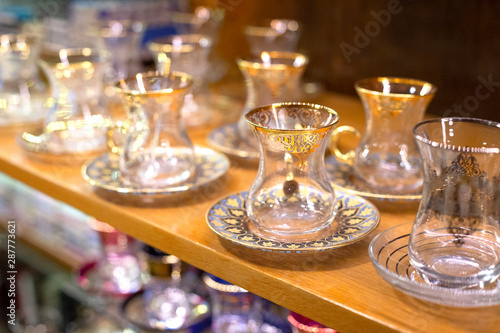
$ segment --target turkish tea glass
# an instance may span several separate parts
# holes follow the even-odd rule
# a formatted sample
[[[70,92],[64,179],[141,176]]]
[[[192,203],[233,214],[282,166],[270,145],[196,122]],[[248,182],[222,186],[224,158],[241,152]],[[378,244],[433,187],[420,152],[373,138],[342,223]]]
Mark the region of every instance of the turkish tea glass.
[[[99,40],[103,48],[109,51],[111,57],[110,62],[110,66],[106,69],[104,79],[105,83],[104,92],[105,96],[110,104],[118,103],[118,98],[114,89],[114,84],[118,81],[144,71],[140,57],[141,44],[146,28],[145,24],[139,21],[127,20],[104,20],[90,28],[88,34]]]
[[[424,162],[424,182],[423,195],[411,233],[409,244],[409,257],[411,263],[425,282],[449,288],[486,288],[495,284],[500,274],[500,123],[472,118],[443,118],[422,122],[415,127],[413,132]]]
[[[36,62],[40,52],[40,39],[22,34],[5,34],[0,36],[0,126],[5,126],[31,124],[41,123],[46,114],[46,109],[45,104],[49,96],[45,82],[41,79]]]
[[[243,57],[237,60],[238,66],[244,77],[247,93],[246,103],[238,122],[238,129],[240,138],[256,149],[258,148],[258,143],[246,121],[245,116],[247,112],[258,107],[269,105],[273,103],[290,102],[296,102],[300,101],[301,95],[300,81],[308,62],[308,58],[303,54],[291,52],[264,52],[256,56],[249,56]]]
[[[207,84],[207,80],[206,76],[209,68],[209,57],[212,46],[212,42],[208,36],[196,34],[189,34],[185,35],[175,35],[164,37],[151,41],[148,45],[149,50],[154,56],[157,71],[162,74],[167,76],[170,71],[177,71],[186,73],[192,76],[193,80],[193,85],[191,91],[187,96],[182,111],[182,115],[187,126],[195,126],[206,125],[214,116],[210,106],[210,99],[211,95]]]
[[[47,116],[44,122],[44,133],[50,149],[53,153],[75,153],[96,151],[106,148],[106,133],[111,124],[109,113],[102,103],[103,76],[109,59],[109,53],[103,50],[87,48],[80,48],[76,49],[61,49],[57,51],[41,52],[39,63],[49,79],[52,92],[52,97]]]
[[[195,176],[196,164],[193,145],[186,131],[181,114],[183,104],[192,84],[192,80],[189,75],[179,72],[173,72],[167,77],[154,72],[135,75],[116,84],[117,91],[127,103],[128,121],[123,124],[120,129],[125,137],[123,146],[113,147],[120,156],[119,166],[124,181],[140,186],[152,187],[179,186],[187,184],[193,180]],[[114,136],[108,133],[108,137]]]
[[[334,219],[336,211],[336,200],[334,191],[327,176],[324,163],[325,148],[329,137],[339,118],[334,110],[319,105],[303,103],[277,103],[271,105],[255,109],[247,113],[245,117],[260,144],[260,159],[258,173],[247,196],[246,207],[248,218],[246,222],[249,229],[265,238],[281,241],[302,241],[318,237],[328,231]]]
[[[338,159],[352,166],[355,179],[361,186],[381,193],[394,194],[403,194],[420,192],[423,182],[422,161],[411,133],[414,126],[422,120],[427,107],[433,98],[437,87],[427,82],[413,79],[392,77],[375,77],[361,80],[355,83],[355,88],[363,104],[366,117],[366,127],[360,142],[355,150],[345,154],[341,153],[336,146],[341,132],[351,132],[358,136],[361,136],[355,127],[343,126],[336,129],[332,139],[333,150]]]
[[[173,12],[171,16],[171,22],[175,30],[175,34],[180,35],[189,35],[194,34],[207,36],[211,41],[212,45],[215,50],[210,54],[209,59],[210,65],[206,77],[209,82],[217,82],[228,72],[227,63],[217,51],[215,47],[219,41],[220,29],[225,17],[225,10],[220,6],[214,6],[210,7],[206,6],[196,6],[191,12]]]

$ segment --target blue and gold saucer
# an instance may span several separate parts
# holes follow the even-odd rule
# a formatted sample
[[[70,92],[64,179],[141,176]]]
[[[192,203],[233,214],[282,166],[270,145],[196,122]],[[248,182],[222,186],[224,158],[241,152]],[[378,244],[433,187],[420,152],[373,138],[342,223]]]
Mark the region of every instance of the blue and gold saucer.
[[[104,154],[86,163],[82,168],[82,175],[85,181],[97,189],[101,189],[120,194],[162,196],[166,196],[177,193],[194,190],[220,178],[228,171],[230,164],[228,159],[222,154],[207,148],[195,147],[196,163],[196,176],[192,183],[179,186],[153,187],[142,187],[137,185],[126,183],[123,179],[119,169],[119,162],[118,155],[112,154]]]
[[[298,242],[281,242],[262,238],[249,231],[244,225],[244,221],[247,217],[245,203],[248,192],[242,192],[230,195],[214,204],[207,213],[207,222],[212,231],[224,239],[231,241],[237,244],[265,251],[293,253],[321,251],[337,248],[357,242],[371,233],[379,225],[380,217],[378,209],[369,201],[361,197],[336,190],[337,204],[337,212],[336,219],[338,226],[331,235],[314,241]]]

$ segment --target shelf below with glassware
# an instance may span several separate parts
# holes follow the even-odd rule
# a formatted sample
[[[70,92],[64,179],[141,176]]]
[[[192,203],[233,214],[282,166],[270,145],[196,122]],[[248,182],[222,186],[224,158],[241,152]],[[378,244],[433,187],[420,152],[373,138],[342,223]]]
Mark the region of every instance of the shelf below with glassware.
[[[441,306],[413,298],[395,289],[378,275],[369,258],[368,249],[371,240],[380,232],[393,226],[414,220],[417,208],[397,206],[381,208],[381,219],[378,228],[365,238],[355,243],[331,250],[307,253],[287,253],[263,251],[246,247],[222,239],[209,228],[206,221],[207,212],[216,201],[231,194],[248,190],[256,176],[256,167],[240,163],[232,163],[228,173],[214,184],[186,197],[173,197],[156,205],[118,202],[97,192],[81,177],[81,165],[63,165],[37,161],[16,145],[15,136],[6,134],[0,137],[0,171],[30,186],[72,206],[134,237],[166,252],[177,256],[186,262],[244,288],[269,300],[342,332],[492,332],[500,328],[500,306],[467,309]],[[331,94],[315,96],[311,102],[331,107],[340,114],[340,125],[349,125],[359,128],[364,127],[364,114],[362,106],[356,98]],[[192,140],[199,146],[207,146],[206,137],[213,128],[189,130]]]

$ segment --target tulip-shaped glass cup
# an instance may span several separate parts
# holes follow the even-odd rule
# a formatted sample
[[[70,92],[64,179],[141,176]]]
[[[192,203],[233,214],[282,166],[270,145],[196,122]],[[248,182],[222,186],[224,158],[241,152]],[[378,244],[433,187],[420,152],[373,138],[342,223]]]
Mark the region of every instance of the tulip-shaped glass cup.
[[[424,184],[423,195],[413,227],[409,243],[409,255],[411,263],[425,282],[451,288],[486,288],[495,284],[500,274],[500,123],[470,118],[444,118],[422,122],[415,127],[414,134],[424,161]]]

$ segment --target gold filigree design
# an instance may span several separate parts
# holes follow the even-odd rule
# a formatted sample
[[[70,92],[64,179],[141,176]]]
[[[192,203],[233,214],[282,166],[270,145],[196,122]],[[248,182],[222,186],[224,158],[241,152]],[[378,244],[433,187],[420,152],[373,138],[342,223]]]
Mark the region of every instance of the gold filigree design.
[[[475,225],[480,222],[482,213],[478,205],[479,202],[485,202],[485,198],[488,194],[484,192],[484,184],[486,173],[481,169],[477,160],[472,154],[465,152],[461,152],[451,163],[451,165],[445,168],[442,175],[438,175],[433,171],[433,181],[441,190],[433,194],[437,203],[446,206],[430,210],[436,219],[442,221],[447,224],[447,229],[455,238],[453,241],[457,247],[463,245],[466,237],[472,234]],[[462,211],[467,211],[466,215],[462,215]]]
[[[303,163],[307,158],[311,152],[315,151],[317,147],[319,147],[326,133],[314,132],[315,133],[293,134],[268,134],[268,139],[272,141],[281,143],[287,151],[299,158],[299,165]]]
[[[446,173],[450,173],[468,176],[475,177],[479,177],[484,175],[484,171],[481,170],[478,163],[476,158],[472,154],[468,153],[460,153],[457,157],[452,163],[450,167],[447,168]]]
[[[331,114],[314,109],[311,107],[305,108],[301,106],[286,105],[282,107],[276,107],[273,109],[259,109],[259,112],[254,112],[249,115],[249,120],[255,124],[265,127],[277,129],[282,128],[281,120],[283,115],[286,115],[286,118],[295,120],[295,128],[287,128],[287,130],[305,130],[309,129],[312,131],[319,127],[325,126],[325,122],[330,122]]]
[[[392,117],[395,117],[402,113],[406,110],[413,107],[414,101],[420,96],[417,96],[411,100],[407,98],[382,96],[376,95],[374,96],[367,96],[368,102],[372,111],[376,114],[386,114]]]

